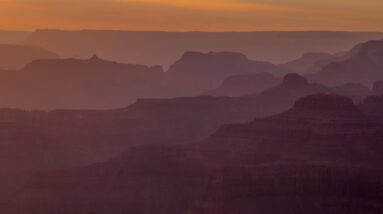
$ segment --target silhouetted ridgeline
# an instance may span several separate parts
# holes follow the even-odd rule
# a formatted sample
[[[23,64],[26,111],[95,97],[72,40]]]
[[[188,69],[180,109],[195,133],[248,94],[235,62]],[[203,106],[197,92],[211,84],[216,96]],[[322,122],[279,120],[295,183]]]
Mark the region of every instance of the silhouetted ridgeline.
[[[296,73],[305,74],[311,71],[313,67],[315,67],[322,63],[324,63],[336,57],[332,55],[327,53],[304,53],[299,59],[293,60],[284,64],[281,64],[280,66],[292,72]]]
[[[206,53],[190,52],[186,52],[179,60],[172,64],[167,72],[168,76],[168,80],[176,85],[177,90],[188,92],[186,95],[191,95],[205,92],[201,89],[207,90],[217,86],[225,79],[233,75],[247,74],[251,74],[265,72],[279,76],[282,76],[288,72],[284,69],[270,63],[252,60],[249,59],[244,55],[240,53],[224,52],[212,52]]]
[[[83,57],[95,53],[114,61],[104,60],[95,55],[87,59],[58,59],[47,56],[41,48],[34,59],[23,59],[26,66],[17,70],[5,70],[0,73],[0,107],[12,107],[0,109],[0,214],[70,214],[103,214],[107,213],[120,214],[273,214],[277,213],[350,214],[383,213],[383,88],[383,40],[373,40],[352,46],[367,39],[383,37],[381,33],[301,32],[208,33],[198,32],[181,33],[163,32],[83,31],[43,30],[31,34],[25,43],[43,47],[68,57]],[[299,59],[278,65],[260,60],[286,61],[294,57]],[[141,65],[154,62],[171,66],[165,70],[160,66]],[[21,49],[21,53],[27,52],[24,46],[1,46]],[[59,109],[50,111],[32,110],[20,110],[13,107],[27,109]],[[107,110],[79,110],[75,109],[111,109]],[[352,49],[346,52],[334,53],[344,49]],[[212,96],[186,97],[207,94]],[[22,59],[15,55],[9,59]],[[251,60],[246,55],[261,61]],[[136,64],[122,64],[128,61]]]
[[[18,45],[8,44],[0,44],[0,69],[20,69],[24,67],[24,66],[34,60],[39,59],[49,59],[58,58],[58,55],[52,52],[43,49],[38,47]]]
[[[32,109],[74,109],[99,109],[118,108],[132,103],[138,98],[167,98],[191,96],[206,94],[217,96],[241,96],[261,92],[275,86],[280,80],[276,79],[287,73],[288,69],[266,62],[251,60],[241,53],[229,52],[210,52],[206,53],[192,52],[185,52],[166,72],[159,66],[149,66],[129,64],[124,64],[103,60],[95,56],[87,60],[71,59],[37,60],[28,64],[25,68],[18,71],[5,71],[0,74],[0,99],[1,107]],[[333,55],[329,59],[327,54],[307,54],[293,63],[308,68],[307,78],[312,82],[317,82],[331,87],[332,92],[343,95],[350,96],[355,100],[359,101],[369,94],[369,90],[362,85],[370,86],[377,80],[383,79],[380,62],[381,61],[382,43],[381,39],[356,45],[351,51],[338,55]],[[259,73],[269,73],[268,77]],[[297,68],[293,70],[299,71],[303,68]]]
[[[327,85],[336,85],[348,83],[359,83],[363,84],[367,86],[372,86],[375,81],[383,79],[383,40],[372,40],[374,41],[369,41],[356,46],[344,57],[340,59],[342,60],[337,60],[324,66],[322,70],[309,76],[310,79]]]
[[[151,144],[185,144],[203,139],[213,133],[223,124],[250,122],[253,118],[269,116],[283,111],[291,107],[297,99],[312,93],[329,93],[333,90],[323,86],[309,83],[304,78],[297,75],[291,74],[286,77],[283,83],[262,93],[249,96],[233,98],[227,97],[206,97],[163,99],[140,99],[135,104],[123,109],[97,111],[85,110],[58,110],[50,112],[4,109],[0,110],[0,139],[8,144],[2,144],[2,149],[7,155],[3,156],[4,162],[0,163],[7,175],[1,178],[2,184],[10,190],[2,191],[4,197],[20,185],[22,181],[37,170],[62,168],[87,164],[104,160],[114,156],[124,150],[136,145]],[[29,159],[28,164],[23,163],[25,159]],[[19,148],[23,148],[22,153]]]
[[[380,151],[382,145],[379,140],[382,136],[377,130],[381,130],[381,125],[374,121],[370,120],[359,111],[349,98],[330,95],[312,95],[298,100],[293,108],[283,113],[264,119],[257,119],[253,122],[249,124],[224,126],[209,139],[205,142],[199,145],[203,148],[207,148],[208,154],[214,154],[215,150],[222,151],[223,156],[217,156],[217,159],[221,159],[230,163],[236,162],[254,164],[256,163],[286,161],[300,161],[333,162],[339,164],[364,164],[376,164],[380,157],[379,152],[373,153],[366,155],[374,148]],[[369,143],[365,143],[366,139],[369,139]]]
[[[133,102],[139,97],[153,97],[164,96],[166,93],[162,86],[164,73],[161,67],[157,66],[151,67],[140,65],[120,64],[99,59],[96,55],[91,58],[86,60],[74,59],[53,59],[37,60],[30,63],[24,68],[18,71],[5,71],[0,74],[0,95],[1,107],[5,107],[29,109],[98,109],[115,108],[125,106]]]
[[[261,92],[271,88],[281,83],[281,78],[276,77],[272,74],[262,72],[264,73],[252,74],[248,74],[234,75],[229,77],[225,79],[219,87],[213,90],[209,91],[203,94],[214,96],[228,96],[237,97]]]
[[[115,213],[134,213],[147,214],[155,212],[159,214],[184,213],[202,214],[223,213],[229,214],[258,212],[264,214],[270,214],[287,210],[296,213],[301,211],[319,213],[331,212],[345,214],[353,213],[363,214],[367,211],[382,212],[382,197],[381,186],[383,159],[381,155],[383,135],[383,125],[365,116],[349,98],[326,94],[306,96],[297,101],[293,108],[280,114],[262,119],[258,119],[246,124],[224,126],[210,137],[195,144],[181,146],[169,145],[143,146],[128,150],[125,154],[106,162],[78,168],[39,174],[29,181],[27,185],[3,204],[2,209],[5,213],[16,214],[29,212],[42,213],[103,213],[111,211]]]
[[[119,62],[168,66],[178,57],[187,51],[198,51],[202,52],[217,51],[226,51],[241,52],[254,59],[279,63],[285,62],[298,57],[307,52],[322,52],[333,53],[349,49],[355,44],[366,41],[370,39],[379,39],[383,37],[383,33],[363,33],[341,32],[234,32],[230,33],[198,32],[152,32],[118,31],[101,31],[93,30],[73,31],[51,30],[39,30],[29,35],[25,43],[40,46],[56,52],[65,57],[88,57],[95,53],[103,58],[115,60]]]
[[[377,93],[379,82],[375,88],[375,92],[373,92],[368,88],[361,84],[355,83],[349,83],[333,87],[329,87],[319,84],[310,84],[307,80],[296,74],[290,74],[286,75],[284,80],[283,80],[268,73],[260,73],[258,74],[251,74],[235,75],[225,79],[221,85],[217,89],[206,92],[205,94],[213,96],[220,96],[239,97],[253,94],[266,93],[273,90],[275,88],[282,93],[284,93],[289,97],[289,92],[284,92],[284,85],[288,85],[286,89],[288,91],[292,89],[291,94],[295,94],[294,89],[297,89],[301,92],[307,89],[309,93],[324,92],[333,93],[351,97],[356,102],[362,101],[368,96],[374,93]],[[279,86],[281,82],[286,83]],[[293,89],[288,86],[295,86]],[[294,80],[294,78],[298,78],[298,80]]]
[[[118,108],[132,103],[138,98],[166,98],[184,96],[194,96],[218,86],[224,79],[232,75],[265,72],[269,72],[284,75],[284,70],[270,63],[254,61],[239,53],[195,53],[187,52],[165,73],[160,65],[150,67],[142,65],[124,64],[103,60],[95,55],[86,60],[76,59],[44,59],[36,60],[28,64],[22,69],[18,71],[5,71],[0,74],[0,97],[1,107],[32,109],[99,109]]]
[[[36,60],[26,65],[23,69],[16,71],[3,71],[0,75],[0,97],[1,107],[29,109],[104,109],[117,108],[133,103],[139,98],[167,98],[199,95],[215,88],[223,82],[222,91],[217,93],[213,92],[208,94],[223,96],[238,96],[250,94],[256,94],[262,91],[268,92],[271,87],[276,85],[280,80],[270,75],[274,74],[278,76],[284,75],[287,71],[269,63],[250,60],[242,54],[224,52],[218,53],[210,52],[205,54],[201,53],[187,52],[183,57],[172,65],[168,71],[164,72],[161,66],[152,66],[124,64],[103,60],[95,55],[86,60],[76,59],[46,59]],[[301,83],[292,84],[296,87],[278,89],[280,93],[284,93],[290,101],[305,95],[329,90],[338,94],[350,96],[356,100],[362,100],[369,90],[357,85],[348,84],[331,89],[321,85],[308,84],[306,80]],[[287,108],[292,103],[286,102]]]

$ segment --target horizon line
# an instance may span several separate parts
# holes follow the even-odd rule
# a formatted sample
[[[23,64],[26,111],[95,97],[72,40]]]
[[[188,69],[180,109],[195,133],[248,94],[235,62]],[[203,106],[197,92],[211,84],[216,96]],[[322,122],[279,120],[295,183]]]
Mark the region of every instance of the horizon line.
[[[270,33],[287,32],[285,33],[294,32],[314,32],[321,33],[319,32],[326,33],[383,33],[383,31],[362,31],[354,30],[356,31],[350,30],[334,30],[326,29],[320,30],[316,29],[300,30],[264,30],[234,31],[236,30],[230,31],[225,31],[191,30],[180,31],[174,30],[175,31],[170,30],[140,30],[118,29],[93,29],[89,28],[89,29],[85,28],[77,29],[71,29],[49,28],[39,28],[32,30],[14,30],[0,29],[0,32],[11,32],[30,33],[34,33],[40,31],[62,31],[70,32],[93,31],[98,31],[121,32],[136,32],[159,33]]]

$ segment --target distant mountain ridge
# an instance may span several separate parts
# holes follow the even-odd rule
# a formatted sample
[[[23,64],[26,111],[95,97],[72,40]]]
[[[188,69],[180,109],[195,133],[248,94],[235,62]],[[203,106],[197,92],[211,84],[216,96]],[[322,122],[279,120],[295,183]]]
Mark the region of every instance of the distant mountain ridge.
[[[359,83],[363,84],[367,86],[371,86],[377,81],[383,79],[383,40],[370,40],[370,41],[360,44],[356,46],[348,53],[343,57],[339,59],[329,63],[320,70],[319,71],[308,76],[311,80],[319,82],[328,85],[333,85],[349,83]]]
[[[241,53],[217,52],[202,53],[192,52],[187,52],[166,71],[160,66],[151,66],[119,63],[102,59],[96,55],[86,59],[76,59],[72,58],[62,59],[37,59],[28,64],[22,69],[15,71],[7,71],[1,72],[0,87],[0,107],[31,109],[103,109],[120,108],[135,102],[139,98],[166,98],[192,96],[199,95],[218,86],[224,79],[233,75],[266,72],[284,75],[284,70],[270,63],[251,60]],[[8,91],[14,91],[10,95]]]
[[[18,44],[26,40],[29,35],[32,32],[20,31],[14,31],[0,30],[0,44]]]
[[[125,106],[133,102],[139,97],[157,97],[166,94],[162,86],[164,72],[160,66],[149,67],[142,65],[120,64],[110,61],[106,61],[101,59],[94,55],[92,58],[84,60],[78,59],[46,59],[36,60],[30,63],[20,70],[16,71],[5,71],[0,73],[0,93],[1,107],[32,109],[100,109],[115,108]],[[11,95],[8,91],[12,91]]]
[[[45,69],[60,70],[71,69],[75,69],[81,71],[82,69],[87,70],[91,69],[94,71],[105,69],[116,70],[126,70],[130,69],[136,72],[144,72],[150,69],[154,72],[158,72],[160,73],[164,72],[161,66],[151,66],[151,67],[144,65],[126,64],[122,64],[112,61],[105,60],[100,58],[96,55],[94,55],[88,59],[76,59],[72,58],[66,59],[38,59],[33,61],[25,66],[25,69],[31,71],[36,71]]]
[[[38,30],[35,32],[31,33],[25,43],[40,46],[56,52],[64,57],[76,57],[86,58],[95,53],[101,57],[124,63],[159,65],[168,66],[178,57],[187,51],[192,51],[205,52],[212,51],[219,52],[223,51],[238,52],[246,54],[249,58],[276,63],[283,63],[299,57],[303,54],[309,52],[322,52],[333,53],[349,49],[354,45],[358,43],[373,39],[379,39],[383,37],[383,33],[333,32],[320,31],[304,32],[156,32],[122,31],[86,30],[78,31],[50,30]],[[269,47],[273,47],[272,51]]]
[[[24,66],[33,61],[39,59],[54,59],[59,57],[57,54],[39,47],[29,46],[24,45],[6,44],[0,44],[0,69],[14,70],[23,68]]]
[[[189,90],[191,91],[190,95],[195,94],[200,94],[205,91],[219,85],[222,81],[231,76],[236,75],[246,74],[269,73],[278,76],[284,76],[288,71],[271,63],[253,60],[248,59],[244,54],[232,52],[210,52],[206,53],[192,52],[185,52],[181,58],[171,65],[167,72],[168,80],[178,85],[177,90],[181,90],[186,87],[186,91]],[[206,89],[203,91],[200,89]]]
[[[280,65],[281,67],[286,69],[294,73],[304,74],[309,73],[313,66],[314,66],[322,62],[330,60],[334,57],[333,55],[326,53],[305,53],[298,59]]]
[[[229,77],[224,80],[220,86],[213,90],[204,93],[205,95],[218,96],[226,96],[237,97],[261,92],[271,88],[277,85],[282,82],[281,78],[276,77],[269,73],[261,72],[263,73],[234,75]]]

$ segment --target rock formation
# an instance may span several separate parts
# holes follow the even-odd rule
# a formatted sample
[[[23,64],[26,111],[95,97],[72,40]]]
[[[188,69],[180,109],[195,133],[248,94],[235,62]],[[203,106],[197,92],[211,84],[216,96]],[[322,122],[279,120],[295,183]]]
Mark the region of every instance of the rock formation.
[[[259,93],[263,91],[267,90],[281,83],[281,79],[275,77],[269,73],[260,73],[258,74],[249,74],[237,75],[231,76],[224,80],[221,85],[217,88],[213,90],[209,91],[205,93],[206,95],[217,96],[224,96],[237,97],[246,95],[251,94]]]
[[[36,60],[30,63],[20,70],[16,71],[8,71],[0,73],[0,107],[5,108],[39,109],[41,110],[64,109],[105,109],[122,107],[134,102],[139,97],[161,97],[168,92],[162,86],[164,71],[158,66],[151,67],[140,65],[121,64],[110,61],[103,60],[95,56],[87,60],[73,59],[52,59]]]
[[[290,110],[268,118],[256,119],[250,123],[224,126],[212,136],[198,143],[184,146],[148,146],[132,149],[119,157],[103,163],[68,170],[45,173],[36,176],[20,191],[8,200],[1,208],[5,213],[16,214],[28,212],[45,213],[71,213],[105,213],[105,211],[116,213],[184,213],[201,214],[224,213],[228,214],[243,213],[255,213],[270,214],[283,211],[290,213],[304,212],[317,213],[352,213],[361,214],[367,211],[381,213],[383,208],[381,186],[383,159],[381,155],[383,135],[383,125],[371,120],[360,111],[349,98],[327,94],[309,95],[297,101]]]
[[[267,62],[256,61],[248,59],[246,56],[240,53],[224,52],[211,52],[207,53],[193,52],[186,52],[181,59],[172,64],[167,72],[170,81],[179,83],[178,90],[191,91],[188,93],[194,93],[198,92],[201,93],[209,89],[212,89],[220,84],[225,79],[233,75],[250,74],[265,72],[279,75],[283,75],[287,72],[279,67]]]
[[[372,86],[375,81],[378,80],[383,79],[383,66],[382,59],[383,53],[383,40],[372,40],[357,46],[349,53],[347,58],[336,62],[330,63],[317,73],[310,75],[310,79],[321,83],[327,85],[339,85],[347,83],[359,83],[363,84],[367,86]]]
[[[333,58],[334,58],[334,56],[330,54],[326,53],[306,53],[303,55],[298,59],[279,65],[282,67],[286,69],[290,72],[302,74],[306,74],[315,66],[325,61],[327,61]]]

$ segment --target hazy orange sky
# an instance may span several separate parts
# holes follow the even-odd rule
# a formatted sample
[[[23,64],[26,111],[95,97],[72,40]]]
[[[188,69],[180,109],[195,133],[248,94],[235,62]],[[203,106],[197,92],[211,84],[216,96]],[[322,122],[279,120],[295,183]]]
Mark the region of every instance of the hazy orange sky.
[[[109,29],[142,30],[191,31],[197,30],[206,31],[246,31],[269,30],[338,30],[361,31],[383,31],[383,0],[0,0],[0,29],[15,30],[31,30],[44,28],[75,29]]]

